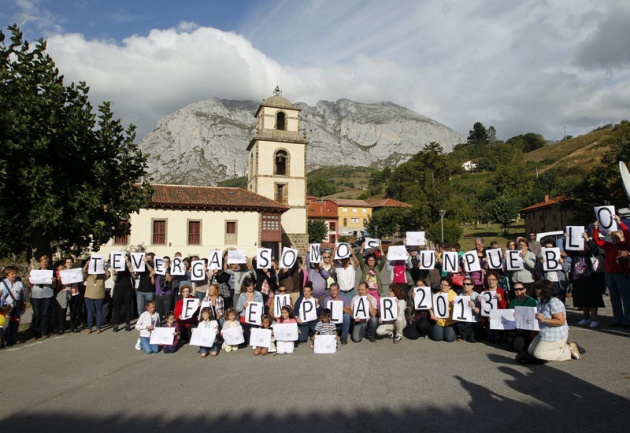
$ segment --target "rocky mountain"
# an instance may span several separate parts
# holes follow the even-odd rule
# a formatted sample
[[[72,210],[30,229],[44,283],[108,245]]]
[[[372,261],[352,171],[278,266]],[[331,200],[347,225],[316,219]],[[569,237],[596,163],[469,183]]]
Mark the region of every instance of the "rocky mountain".
[[[308,171],[319,167],[340,165],[382,167],[387,165],[392,166],[406,160],[429,142],[439,142],[448,153],[452,150],[453,146],[466,140],[464,136],[433,120],[405,108],[389,102],[367,104],[341,99],[336,102],[320,101],[314,108],[304,103],[296,103],[302,110],[301,128],[306,134],[309,141],[307,153]],[[140,147],[149,157],[148,177],[157,183],[201,185],[213,185],[222,180],[246,175],[247,157],[246,147],[255,134],[255,113],[260,103],[252,101],[239,101],[212,99],[192,104],[165,117],[158,122],[158,126],[141,141]]]

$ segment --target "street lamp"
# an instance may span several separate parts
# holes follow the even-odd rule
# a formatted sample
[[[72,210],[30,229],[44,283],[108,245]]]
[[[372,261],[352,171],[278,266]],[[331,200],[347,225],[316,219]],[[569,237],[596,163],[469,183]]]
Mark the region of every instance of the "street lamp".
[[[374,235],[377,240],[378,238],[378,226],[374,226],[375,230],[375,234]]]
[[[441,221],[441,241],[443,244],[444,240],[444,231],[443,218],[447,211],[445,210],[439,210],[440,217]]]

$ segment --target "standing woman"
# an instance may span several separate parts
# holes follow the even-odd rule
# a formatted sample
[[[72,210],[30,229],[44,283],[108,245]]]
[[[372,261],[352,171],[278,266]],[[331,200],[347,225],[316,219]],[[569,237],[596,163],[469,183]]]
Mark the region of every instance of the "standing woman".
[[[82,269],[84,277],[86,291],[85,292],[84,298],[87,314],[87,325],[86,334],[91,334],[95,315],[96,319],[96,334],[100,334],[102,331],[103,314],[102,316],[104,297],[105,299],[105,282],[110,276],[109,270],[105,270],[105,274],[89,274],[88,271],[91,260],[91,258],[86,260]]]
[[[78,333],[81,320],[81,302],[78,283],[71,283],[73,284],[62,285],[63,289],[67,290],[68,295],[68,304],[70,311],[70,326],[71,332]],[[71,270],[74,266],[74,260],[71,256],[64,259],[64,270]],[[61,279],[58,283],[62,284]]]
[[[134,283],[136,276],[132,270],[129,253],[125,255],[126,267],[124,271],[117,271],[113,269],[112,270],[115,282],[113,298],[113,332],[118,332],[121,321],[119,319],[121,307],[124,307],[125,321],[125,331],[130,332],[131,330],[130,323],[132,315],[134,292]]]
[[[381,277],[381,271],[386,259],[381,257],[381,263],[378,262],[375,253],[369,253],[363,258],[364,244],[362,244],[358,258],[362,271],[362,280],[367,284],[368,290],[368,294],[374,297],[380,309],[380,294],[383,290],[383,285]]]
[[[540,280],[535,283],[535,291],[538,298],[538,312],[535,317],[539,322],[540,330],[538,334],[533,340],[527,350],[528,354],[537,360],[548,361],[564,361],[572,359],[580,359],[582,350],[576,343],[567,344],[569,328],[566,319],[566,312],[564,303],[559,300],[555,295],[553,283],[547,280]],[[529,359],[521,353],[515,358],[520,362],[528,362]]]
[[[9,320],[8,331],[6,335],[6,344],[13,345],[17,343],[20,320],[25,308],[25,296],[22,282],[17,279],[17,267],[13,266],[9,266],[4,269],[3,274],[4,278],[0,284],[0,291],[3,295],[0,299],[0,306],[8,305],[12,307],[8,320]]]
[[[518,281],[522,283],[526,288],[528,297],[533,295],[534,279],[532,272],[535,268],[536,264],[536,255],[529,250],[527,240],[523,238],[518,238],[517,241],[518,248],[521,252],[520,254],[523,261],[524,269],[512,272],[512,282],[514,283]]]
[[[35,284],[31,285],[30,278],[26,278],[31,288],[31,296],[32,316],[31,328],[36,338],[49,338],[49,326],[51,305],[54,294],[53,286],[57,286],[57,278],[53,276],[51,284]],[[39,260],[39,264],[40,270],[50,270],[50,258],[46,255],[42,255]],[[30,268],[33,269],[33,262]]]
[[[61,335],[65,332],[66,324],[67,308],[70,295],[68,289],[61,284],[57,284],[54,288],[54,298],[51,304],[51,320],[53,333]],[[53,267],[55,274],[54,274],[58,281],[61,281],[60,273],[64,268],[64,262],[60,260],[55,262]]]

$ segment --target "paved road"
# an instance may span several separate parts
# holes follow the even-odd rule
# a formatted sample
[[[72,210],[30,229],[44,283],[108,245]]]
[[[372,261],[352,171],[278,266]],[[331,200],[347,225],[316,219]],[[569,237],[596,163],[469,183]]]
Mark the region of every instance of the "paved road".
[[[313,355],[307,346],[299,347],[294,355],[253,357],[250,349],[221,354],[215,359],[199,359],[195,347],[185,347],[176,354],[146,355],[133,349],[138,333],[68,334],[0,351],[3,384],[0,388],[0,424],[2,432],[144,432],[161,433],[209,431],[233,432],[262,431],[334,432],[343,431],[503,432],[508,431],[564,432],[569,431],[601,432],[626,431],[630,422],[630,339],[629,332],[583,329],[574,325],[580,319],[575,310],[570,310],[571,337],[589,350],[582,360],[527,367],[514,362],[512,354],[482,343],[436,343],[428,340],[408,341],[395,345],[387,340],[347,345],[334,355]]]

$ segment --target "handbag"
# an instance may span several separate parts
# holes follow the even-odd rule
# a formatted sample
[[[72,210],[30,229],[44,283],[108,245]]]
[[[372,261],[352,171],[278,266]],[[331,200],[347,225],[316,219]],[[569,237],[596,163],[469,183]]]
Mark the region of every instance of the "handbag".
[[[451,278],[452,284],[461,287],[463,287],[463,283],[465,278],[465,276],[460,274],[453,274]]]

